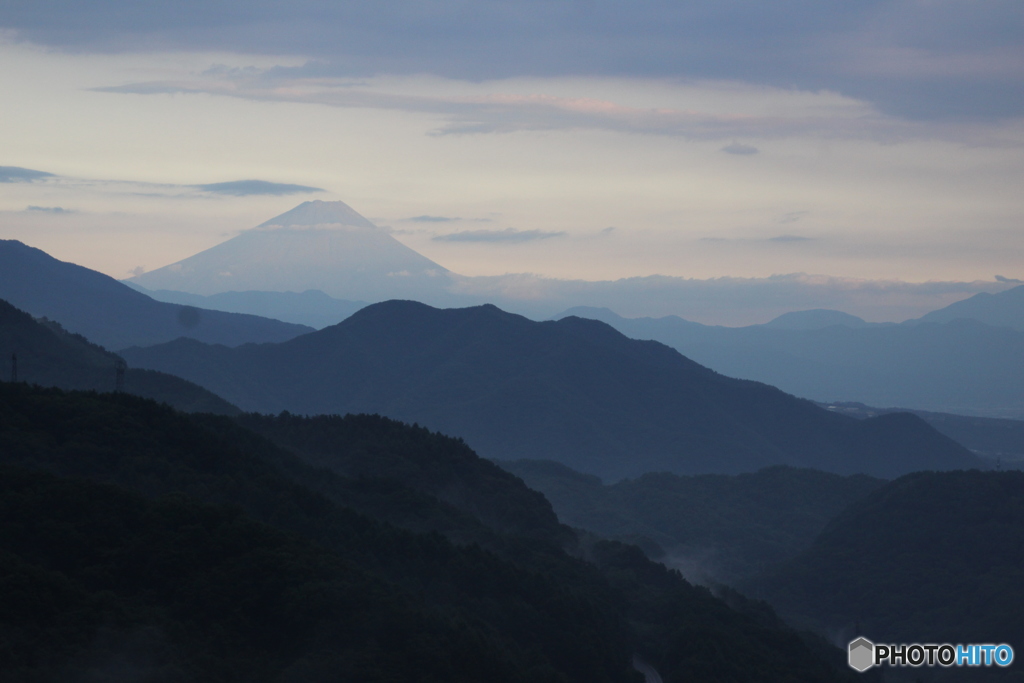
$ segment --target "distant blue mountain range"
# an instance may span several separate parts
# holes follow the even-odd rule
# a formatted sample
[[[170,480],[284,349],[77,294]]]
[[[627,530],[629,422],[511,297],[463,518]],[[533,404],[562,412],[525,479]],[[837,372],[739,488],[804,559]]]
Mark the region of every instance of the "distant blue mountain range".
[[[675,348],[682,354],[725,375],[764,382],[794,394],[821,402],[854,401],[878,407],[899,407],[971,415],[1024,419],[1024,332],[1007,326],[997,327],[965,317],[952,317],[949,322],[934,322],[928,317],[901,324],[874,324],[837,312],[809,311],[783,316],[768,324],[736,328],[703,325],[672,316],[657,318],[624,318],[607,309],[575,307],[557,317],[576,316],[604,321],[630,338],[656,340]],[[1024,287],[981,299],[982,303],[994,298],[1009,308],[1021,298]],[[968,314],[972,307],[963,301],[960,311]]]

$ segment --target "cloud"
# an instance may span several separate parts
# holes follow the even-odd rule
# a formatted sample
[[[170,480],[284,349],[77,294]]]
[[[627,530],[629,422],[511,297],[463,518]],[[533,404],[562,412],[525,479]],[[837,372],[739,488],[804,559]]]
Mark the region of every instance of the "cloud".
[[[480,301],[500,301],[503,307],[537,317],[549,317],[572,306],[606,307],[625,317],[676,315],[707,324],[744,325],[767,321],[785,312],[822,308],[841,310],[871,321],[900,321],[917,317],[980,292],[999,292],[1008,288],[1008,283],[935,281],[916,283],[892,280],[874,280],[793,273],[759,278],[722,277],[709,279],[694,279],[666,276],[633,277],[610,281],[563,280],[526,274],[457,279],[455,289],[459,294],[478,297]]]
[[[503,243],[519,243],[565,236],[566,232],[558,232],[535,230],[520,231],[513,228],[491,231],[485,230],[465,231],[436,236],[431,239],[435,241],[454,242]]]
[[[291,184],[277,183],[259,180],[240,180],[227,182],[195,185],[190,186],[206,192],[235,196],[266,195],[273,195],[278,196],[305,193],[323,192],[324,190],[320,188]]]
[[[794,211],[788,212],[781,217],[778,222],[781,224],[793,223],[798,221],[810,212],[804,210],[802,211]]]
[[[703,237],[698,239],[699,242],[710,243],[725,244],[723,243],[743,245],[771,243],[780,244],[814,241],[814,238],[804,236],[789,234],[785,234],[767,238],[737,238],[715,237]]]
[[[721,148],[720,151],[734,155],[745,155],[743,156],[759,154],[760,150],[756,147],[749,145],[737,143],[734,142]]]
[[[472,81],[520,77],[589,77],[730,80],[813,92],[827,90],[869,101],[885,112],[915,119],[999,118],[1024,115],[1024,8],[1018,0],[986,0],[825,2],[810,0],[764,3],[731,0],[709,3],[652,0],[642,3],[529,0],[497,0],[475,4],[469,13],[463,0],[382,0],[372,3],[295,0],[291,3],[214,1],[202,3],[147,3],[141,12],[137,0],[52,0],[46,3],[11,0],[0,17],[0,28],[13,29],[15,38],[76,51],[213,51],[260,55],[289,55],[310,58],[310,74],[352,79],[383,74],[427,74]]]
[[[0,166],[0,183],[32,182],[46,178],[55,177],[54,174],[45,172],[18,167],[8,166]]]
[[[0,166],[0,183],[9,183],[47,181],[47,187],[57,190],[64,189],[84,189],[90,192],[117,194],[127,194],[139,197],[168,198],[198,198],[214,194],[241,197],[259,195],[279,196],[304,193],[325,192],[322,188],[252,179],[217,183],[193,184],[156,183],[146,181],[71,177],[16,167]],[[75,210],[56,206],[49,207],[32,205],[27,207],[24,211],[55,213],[75,213]]]
[[[317,76],[305,69],[275,68],[263,70],[220,73],[173,81],[144,82],[94,88],[98,92],[142,95],[165,94],[195,94],[218,95],[255,101],[304,103],[343,108],[364,108],[428,114],[442,122],[432,135],[498,134],[525,131],[574,130],[599,130],[646,135],[670,136],[696,140],[773,139],[808,136],[849,139],[869,139],[888,143],[902,140],[964,135],[960,126],[919,126],[880,114],[864,104],[827,93],[815,96],[821,100],[785,113],[759,114],[629,106],[603,98],[563,97],[537,93],[492,92],[470,95],[396,93],[393,83],[353,85],[349,79]],[[793,96],[790,91],[758,91],[750,93],[756,98]],[[736,149],[734,143],[722,149]]]
[[[457,217],[446,217],[438,216],[423,215],[410,218],[406,220],[417,222],[426,222],[430,223],[459,221],[461,219]]]
[[[56,214],[65,214],[76,213],[76,211],[71,209],[66,209],[62,207],[53,207],[31,206],[26,207],[26,211],[33,212],[44,212]]]

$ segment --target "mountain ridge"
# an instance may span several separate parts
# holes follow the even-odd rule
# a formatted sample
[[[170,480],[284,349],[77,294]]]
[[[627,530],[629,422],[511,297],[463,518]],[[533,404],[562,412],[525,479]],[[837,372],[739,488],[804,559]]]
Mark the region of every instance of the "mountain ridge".
[[[1024,284],[995,294],[983,292],[927,314],[915,320],[909,321],[903,324],[938,323],[945,323],[964,318],[976,320],[995,327],[1008,327],[1024,332]]]
[[[776,464],[812,467],[842,473],[864,472],[887,477],[913,469],[981,466],[983,462],[912,415],[898,414],[861,421],[832,413],[767,385],[725,377],[656,342],[631,340],[604,323],[580,318],[535,322],[490,305],[461,309],[436,309],[413,301],[391,301],[365,307],[343,322],[281,344],[249,345],[232,349],[182,340],[146,349],[124,351],[132,365],[162,370],[196,381],[249,411],[318,414],[357,412],[378,413],[462,437],[484,456],[505,461],[526,457],[556,460],[581,470],[616,479],[654,471],[734,473]]]
[[[0,298],[37,317],[45,317],[56,321],[73,333],[81,334],[92,342],[116,351],[126,347],[166,342],[179,337],[191,337],[214,343],[236,345],[251,342],[282,341],[312,330],[308,327],[256,316],[208,310],[156,301],[142,293],[106,275],[72,263],[60,261],[42,251],[15,240],[0,240]]]
[[[565,311],[602,320],[633,339],[657,340],[707,366],[731,376],[749,378],[819,402],[855,402],[928,411],[982,415],[995,418],[1024,418],[1024,333],[1008,327],[993,327],[971,319],[955,319],[945,323],[830,325],[816,329],[786,329],[766,324],[735,328],[703,325],[674,316],[658,318],[624,318],[607,309],[576,308]]]
[[[117,368],[123,359],[79,335],[69,333],[54,321],[33,319],[29,314],[0,299],[0,379],[12,379],[13,355],[17,357],[18,382],[71,390],[114,391],[117,387]],[[186,412],[204,412],[228,415],[239,413],[238,409],[223,399],[193,383],[175,376],[146,369],[124,368],[123,390],[128,393],[159,401]]]

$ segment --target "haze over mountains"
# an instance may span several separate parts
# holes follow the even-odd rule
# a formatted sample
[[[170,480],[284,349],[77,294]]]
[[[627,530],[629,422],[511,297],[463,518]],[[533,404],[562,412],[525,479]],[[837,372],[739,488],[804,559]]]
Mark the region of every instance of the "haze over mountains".
[[[931,411],[1024,419],[1024,332],[1006,326],[994,327],[975,320],[956,317],[945,323],[918,321],[902,324],[871,324],[838,312],[801,312],[784,316],[768,324],[736,328],[703,325],[675,317],[626,319],[607,309],[576,307],[563,313],[601,320],[632,338],[659,340],[698,362],[724,374],[768,383],[793,394],[822,402],[855,401],[874,406],[911,408]],[[998,318],[1006,321],[1015,310],[1023,287],[990,297],[1006,304]],[[958,309],[966,313],[970,307],[966,303]]]
[[[828,308],[788,311],[765,324],[736,328],[703,325],[675,316],[625,319],[607,308],[576,305],[554,316],[576,315],[602,320],[632,338],[660,340],[700,363],[726,375],[768,383],[796,395],[823,402],[859,402],[875,406],[1022,419],[1024,411],[1024,285],[993,294],[983,293],[900,324],[867,322],[858,316]],[[271,316],[320,328],[339,322],[367,302],[401,297],[443,307],[491,304],[538,319],[548,317],[562,300],[580,304],[596,300],[633,309],[670,296],[681,307],[710,304],[716,295],[710,283],[683,285],[671,278],[635,278],[613,282],[586,283],[566,281],[538,283],[532,276],[462,277],[413,252],[342,202],[307,202],[227,242],[177,263],[126,281],[163,301]],[[793,281],[788,295],[765,295],[762,305],[769,311],[787,298],[797,302],[800,284]]]
[[[683,567],[702,580],[738,582],[824,635],[847,630],[852,614],[871,614],[868,636],[899,632],[888,604],[903,603],[944,639],[958,622],[1022,633],[1016,591],[1008,602],[987,599],[1019,562],[1015,554],[987,553],[995,538],[1018,538],[1020,480],[958,472],[951,479],[879,481],[913,471],[982,468],[992,466],[915,416],[842,403],[829,410],[759,382],[725,377],[659,342],[631,339],[604,322],[573,316],[539,323],[489,305],[441,310],[414,301],[388,301],[363,307],[311,290],[300,293],[249,291],[203,295],[161,290],[181,301],[285,311],[309,302],[330,305],[344,321],[317,331],[264,318],[159,302],[89,270],[60,262],[18,243],[5,243],[2,253],[21,270],[0,284],[73,324],[93,323],[87,313],[109,310],[96,329],[114,340],[143,339],[122,353],[131,363],[124,389],[185,409],[237,416],[187,415],[124,395],[71,394],[4,382],[0,387],[1,507],[18,522],[0,532],[1,559],[29,591],[46,592],[56,579],[76,587],[50,616],[0,615],[0,631],[22,639],[0,647],[0,672],[20,653],[19,665],[87,657],[109,607],[138,625],[200,636],[174,639],[178,665],[199,673],[224,656],[279,672],[314,662],[319,671],[376,672],[380,643],[390,656],[388,677],[414,680],[426,666],[448,681],[469,667],[483,680],[500,680],[500,671],[522,671],[514,680],[631,680],[630,652],[649,658],[669,680],[838,679],[836,652],[812,635],[795,636],[764,606],[720,586],[721,601],[643,554]],[[955,357],[960,372],[981,374],[1022,332],[959,317],[945,323],[873,324],[834,310],[793,311],[765,325],[729,330],[673,319],[630,321],[609,311],[580,310],[622,324],[666,325],[728,350],[730,339],[757,345],[762,356],[829,347],[876,384],[888,352],[913,371]],[[79,336],[0,301],[0,359],[19,353],[21,381],[70,388],[109,390],[117,357]],[[1019,423],[962,419],[946,430],[992,454],[1019,441]],[[977,536],[970,561],[948,561],[958,547],[907,543],[934,508],[939,529]],[[380,629],[370,641],[341,637],[361,670],[334,658],[338,618],[363,593],[372,596],[351,621]],[[164,335],[169,311],[181,327],[230,340],[232,345]],[[439,641],[423,650],[393,633],[411,625]],[[888,528],[880,550],[865,533],[895,515],[916,521]],[[469,646],[491,653],[479,659],[430,659]],[[944,589],[978,597],[939,610]],[[501,461],[556,504],[484,459],[471,450]],[[876,582],[890,594],[861,613]],[[93,558],[92,547],[105,557],[137,557],[145,567]],[[140,651],[166,669],[169,660],[144,642]],[[680,656],[697,637],[711,649]],[[161,565],[167,553],[199,560]],[[33,670],[36,680],[63,680],[60,674]],[[942,486],[915,488],[904,481],[942,481]],[[230,598],[218,601],[192,599],[205,591]],[[87,541],[69,547],[62,528]],[[854,567],[845,559],[850,552],[869,558]],[[478,637],[451,622],[483,627]],[[204,538],[182,544],[200,526]],[[730,650],[728,662],[706,654]],[[290,622],[288,642],[275,635]],[[907,587],[925,575],[930,586]],[[243,602],[244,620],[230,618]],[[103,490],[85,479],[114,483]],[[263,581],[285,575],[271,590]],[[308,221],[324,220],[314,206]]]
[[[943,323],[961,319],[972,319],[995,327],[1008,327],[1024,332],[1024,284],[1011,289],[993,294],[983,292],[935,311],[931,312],[912,322],[925,323]]]
[[[207,296],[172,290],[149,290],[131,281],[125,283],[156,300],[199,308],[260,316],[320,329],[340,322],[366,305],[366,301],[353,301],[331,297],[319,290],[308,290],[300,292],[250,291],[231,291]]]
[[[732,584],[753,577],[807,549],[825,526],[849,505],[883,485],[885,481],[863,475],[840,476],[815,470],[777,466],[739,475],[709,475],[681,476],[660,471],[608,485],[596,478],[550,461],[521,460],[500,462],[502,467],[518,475],[532,488],[545,494],[563,523],[610,538],[638,544],[654,558],[682,571],[691,581]]]
[[[490,303],[535,319],[546,319],[574,305],[604,306],[630,316],[675,314],[725,325],[747,324],[750,320],[764,321],[799,309],[841,309],[880,319],[897,320],[914,317],[979,291],[1001,291],[1009,286],[1006,282],[937,283],[875,282],[870,283],[796,273],[760,278],[717,278],[701,280],[655,275],[596,281],[559,279],[524,273],[472,277],[456,274],[398,242],[385,227],[378,227],[342,202],[309,201],[225,242],[186,259],[126,280],[154,292],[165,290],[205,295],[249,291],[304,292],[317,289],[337,299],[376,302],[393,298],[418,300],[437,306],[466,306]],[[510,248],[501,238],[511,229],[470,231],[484,248]],[[316,325],[316,318],[305,318],[301,322]],[[434,234],[437,240],[450,235]]]
[[[379,391],[376,398],[356,393],[345,395],[351,383],[343,383],[346,389],[336,396],[323,387],[309,393],[308,399],[313,403],[296,403],[287,390],[282,394],[272,386],[256,387],[262,380],[246,377],[239,384],[233,381],[221,382],[225,375],[236,371],[246,376],[249,369],[214,363],[209,372],[202,369],[209,361],[187,367],[186,359],[179,358],[174,364],[164,358],[158,361],[142,360],[147,353],[151,356],[165,353],[166,348],[148,352],[135,350],[129,353],[132,363],[172,369],[172,374],[192,378],[218,395],[241,403],[247,409],[275,412],[284,409],[306,412],[380,411],[411,420],[418,420],[449,432],[471,436],[476,444],[488,454],[498,458],[538,457],[538,453],[525,450],[533,447],[529,441],[502,443],[501,433],[516,430],[507,423],[509,418],[498,418],[502,413],[501,404],[513,404],[523,391],[534,392],[540,397],[532,411],[535,416],[545,414],[539,406],[559,404],[559,400],[545,389],[553,381],[561,381],[568,387],[576,380],[564,375],[566,369],[558,367],[544,368],[534,367],[537,373],[532,379],[534,386],[524,389],[523,380],[509,375],[519,371],[517,365],[508,363],[508,359],[516,356],[522,349],[503,349],[500,344],[486,351],[498,357],[484,373],[492,373],[489,380],[481,380],[470,392],[468,399],[449,396],[444,400],[471,400],[477,404],[477,410],[490,415],[488,424],[479,424],[464,415],[464,409],[446,411],[443,401],[424,412],[424,405],[431,402],[422,391],[409,396],[410,386],[394,385],[392,394],[388,400],[383,400]],[[57,305],[53,308],[44,308],[42,312],[48,312],[65,325],[81,325],[80,329],[96,329],[96,321],[106,324],[101,330],[110,346],[116,348],[128,340],[134,340],[141,345],[174,338],[183,332],[195,336],[202,334],[213,341],[225,340],[234,345],[251,341],[267,341],[265,330],[285,331],[284,337],[291,337],[305,329],[251,316],[233,316],[157,303],[97,273],[52,259],[40,252],[16,243],[6,243],[5,248],[11,262],[17,261],[21,278],[10,277],[15,268],[8,270],[7,287],[23,294],[27,289],[31,299]],[[553,423],[566,417],[575,435],[569,439],[570,446],[555,445],[555,441],[547,440],[540,453],[545,457],[568,458],[570,464],[615,478],[619,476],[641,474],[644,466],[640,463],[625,465],[607,463],[628,458],[624,454],[631,452],[630,433],[636,430],[635,426],[621,431],[610,439],[598,438],[600,429],[588,434],[587,420],[605,421],[603,417],[594,417],[603,411],[615,411],[614,406],[606,405],[595,412],[589,410],[593,397],[588,396],[583,402],[573,398],[568,403],[580,406],[569,411],[578,414],[556,418],[557,410],[534,426],[534,440],[544,440],[543,435],[550,435],[558,431]],[[656,468],[683,471],[733,471],[755,469],[761,465],[775,464],[775,454],[781,446],[777,443],[767,445],[754,438],[739,451],[749,451],[736,462],[701,463],[715,448],[728,449],[724,442],[708,451],[703,444],[695,448],[696,457],[683,462],[665,463],[650,466]],[[448,372],[459,366],[457,343],[447,351],[454,356],[442,361],[442,369],[433,370],[428,367],[411,367],[408,381],[415,384],[414,375],[432,372]],[[663,425],[659,429],[661,433],[644,447],[651,451],[679,451],[679,445],[670,446],[667,450],[663,447],[671,442],[674,427]],[[590,449],[608,462],[582,466],[577,459],[584,450]],[[819,466],[815,460],[804,460],[790,452],[786,446],[781,448],[788,453],[780,462],[810,466]],[[493,309],[491,317],[518,320],[517,326],[545,327]],[[407,322],[400,313],[390,321],[395,335],[414,334],[402,330]],[[182,313],[193,313],[199,317],[200,324],[190,329],[182,323]],[[233,296],[240,300],[260,301],[261,293],[238,293],[234,295],[214,295],[224,298]],[[584,329],[566,347],[566,340],[560,340],[564,353],[572,353],[571,346],[587,336]],[[287,305],[289,295],[281,293],[274,297],[262,298],[278,305]],[[914,466],[902,462],[890,470],[883,470],[887,474],[899,473]],[[472,317],[471,313],[433,311],[437,316]],[[35,381],[69,387],[79,386],[41,377]],[[820,466],[849,472],[846,464],[832,462]],[[303,352],[313,364],[323,349]],[[380,354],[377,362],[383,365],[397,361]],[[184,407],[190,403],[181,403],[169,395],[163,399]],[[801,326],[799,315],[787,316],[791,327],[794,320]],[[350,368],[356,377],[365,372],[362,367]],[[217,323],[219,317],[222,323],[220,328],[205,326],[209,321]],[[866,471],[881,473],[874,465],[863,465]],[[421,308],[404,306],[416,317]],[[345,372],[344,364],[325,373]],[[640,390],[640,381],[632,377],[636,392]],[[84,314],[90,311],[98,312],[94,320]],[[109,368],[103,372],[107,376],[106,383],[112,381]],[[573,393],[563,387],[559,390],[565,396]],[[453,412],[457,416],[438,417],[445,412]],[[154,320],[164,323],[155,327],[158,336],[154,335]],[[566,362],[579,364],[579,360],[567,357]],[[473,325],[468,325],[465,331],[473,335]],[[549,342],[539,339],[535,342],[541,346]],[[551,380],[560,373],[564,374],[561,380]],[[435,326],[445,327],[440,317]],[[174,325],[167,325],[172,312]],[[623,414],[627,414],[636,407],[629,407]],[[489,382],[492,387],[487,390],[482,389]],[[273,379],[271,385],[285,380]],[[316,347],[320,342],[311,342],[312,347]],[[371,372],[366,381],[373,381]],[[108,364],[114,362],[108,359],[102,362]],[[566,439],[565,435],[558,435],[558,439]],[[607,335],[607,331],[601,331],[599,335]],[[638,424],[648,419],[645,415]],[[27,357],[22,363],[31,363]],[[323,360],[329,366],[333,361]],[[598,362],[593,357],[588,362]],[[547,371],[552,377],[543,376]],[[227,352],[223,348],[216,353]],[[755,433],[762,428],[754,427]],[[518,408],[506,412],[514,413]],[[363,332],[356,332],[356,338]],[[474,398],[473,392],[480,394]]]
[[[724,377],[657,343],[630,340],[603,323],[576,318],[539,323],[490,306],[440,310],[415,302],[394,301],[368,306],[340,324],[279,344],[249,345],[233,349],[186,340],[123,352],[133,366],[162,370],[192,380],[246,410],[275,413],[285,410],[301,414],[363,412],[378,413],[460,436],[485,457],[508,460],[526,457],[552,459],[611,480],[657,470],[683,473],[748,471],[775,464],[810,466],[843,474],[861,472],[888,477],[923,468],[943,469],[980,466],[980,460],[915,417],[903,414],[860,421],[832,413],[766,385]]]

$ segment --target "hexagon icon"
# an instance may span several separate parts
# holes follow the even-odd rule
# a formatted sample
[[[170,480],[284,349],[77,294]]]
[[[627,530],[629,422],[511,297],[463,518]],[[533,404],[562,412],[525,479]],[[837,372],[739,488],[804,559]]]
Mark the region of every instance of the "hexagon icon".
[[[848,648],[848,660],[849,666],[859,672],[863,672],[872,667],[874,663],[873,658],[874,644],[865,638],[861,637],[855,640],[850,642]]]

